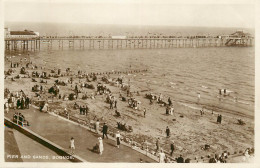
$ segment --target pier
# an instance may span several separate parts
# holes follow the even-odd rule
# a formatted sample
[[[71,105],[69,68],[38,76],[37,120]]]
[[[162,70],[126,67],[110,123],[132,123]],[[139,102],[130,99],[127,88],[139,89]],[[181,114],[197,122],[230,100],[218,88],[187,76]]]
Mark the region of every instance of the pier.
[[[180,48],[190,48],[213,47],[228,47],[232,46],[247,47],[254,46],[254,37],[251,36],[242,32],[236,32],[230,35],[208,36],[149,36],[110,36],[106,37],[100,36],[53,36],[45,37],[47,36],[41,36],[33,38],[5,38],[5,50],[40,50],[41,45],[47,45],[48,49],[52,49],[54,47],[61,49],[65,48],[92,49],[147,49]]]

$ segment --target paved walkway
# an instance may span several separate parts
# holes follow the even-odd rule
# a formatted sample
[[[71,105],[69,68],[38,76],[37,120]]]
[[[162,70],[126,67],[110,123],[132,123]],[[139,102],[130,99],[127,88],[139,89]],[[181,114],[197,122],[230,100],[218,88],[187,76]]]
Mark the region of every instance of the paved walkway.
[[[22,110],[18,110],[19,113],[20,111],[31,124],[27,128],[33,131],[43,137],[64,148],[69,150],[66,151],[69,152],[70,140],[71,137],[74,137],[75,141],[75,148],[76,146],[75,154],[88,161],[89,162],[134,162],[139,163],[141,158],[145,162],[156,162],[148,157],[126,146],[121,145],[119,149],[115,146],[115,141],[108,139],[104,139],[103,144],[104,142],[104,151],[101,156],[98,154],[91,151],[93,147],[97,142],[99,135],[95,134],[80,126],[75,125],[58,117],[45,113],[40,112],[39,110],[31,107],[30,109]],[[6,117],[12,120],[12,117],[14,113],[14,110],[10,110],[8,114],[5,113],[5,117]]]
[[[35,141],[34,141],[25,135],[16,130],[11,128],[5,127],[5,138],[5,144],[8,146],[5,146],[6,151],[5,152],[5,160],[8,162],[69,162],[69,160],[65,160],[59,157],[51,157],[57,155],[55,152],[39,143]]]
[[[8,162],[20,162],[24,161],[19,157],[17,157],[15,156],[20,156],[21,154],[16,140],[13,132],[13,129],[9,128],[6,126],[4,129],[4,140],[5,156],[5,161]]]

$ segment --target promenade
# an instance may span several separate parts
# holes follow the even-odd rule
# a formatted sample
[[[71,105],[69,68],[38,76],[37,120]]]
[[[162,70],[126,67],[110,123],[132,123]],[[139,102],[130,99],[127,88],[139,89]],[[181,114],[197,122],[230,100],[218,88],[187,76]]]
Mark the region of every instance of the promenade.
[[[68,160],[56,158],[52,158],[52,156],[58,156],[55,152],[39,143],[35,141],[34,141],[30,138],[16,130],[8,127],[5,127],[5,140],[4,138],[5,144],[5,161],[8,162],[71,162]]]
[[[82,127],[66,121],[58,117],[51,115],[48,113],[43,113],[36,109],[32,107],[30,109],[22,110],[17,110],[24,115],[26,120],[28,120],[30,124],[27,128],[50,141],[58,145],[67,150],[66,152],[70,152],[69,145],[70,147],[70,138],[74,136],[75,142],[75,155],[80,157],[89,162],[130,162],[139,163],[141,158],[145,162],[156,162],[148,157],[126,146],[121,145],[119,149],[115,146],[115,141],[108,139],[103,139],[104,147],[104,151],[101,156],[98,154],[91,151],[92,147],[97,143],[97,139],[100,135],[93,133]],[[9,118],[11,121],[15,110],[10,110],[8,114],[5,113],[5,117]],[[19,143],[18,144],[18,148],[20,148]]]

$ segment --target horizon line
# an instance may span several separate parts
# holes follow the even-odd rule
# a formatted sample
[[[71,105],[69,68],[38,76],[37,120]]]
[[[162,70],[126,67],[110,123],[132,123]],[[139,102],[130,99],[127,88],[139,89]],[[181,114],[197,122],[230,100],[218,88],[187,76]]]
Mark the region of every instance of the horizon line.
[[[91,23],[83,23],[67,22],[48,22],[32,21],[4,21],[4,25],[8,23],[36,23],[53,24],[77,24],[94,25],[107,25],[112,26],[110,25],[117,26],[136,26],[143,27],[148,26],[148,27],[152,26],[157,27],[193,27],[214,28],[240,28],[251,29],[255,29],[255,25],[254,27],[250,27],[234,26],[225,27],[223,26],[199,26],[193,25],[195,26],[189,25],[153,25],[149,24],[145,25],[135,24],[113,24]]]

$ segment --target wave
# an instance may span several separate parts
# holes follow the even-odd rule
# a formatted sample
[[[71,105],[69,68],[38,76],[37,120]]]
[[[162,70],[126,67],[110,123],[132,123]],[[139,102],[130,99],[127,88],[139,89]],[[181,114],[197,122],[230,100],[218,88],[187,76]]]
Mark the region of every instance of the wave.
[[[203,85],[201,87],[206,89],[210,88],[208,87]]]
[[[173,85],[177,85],[177,83],[169,82],[169,83]]]

